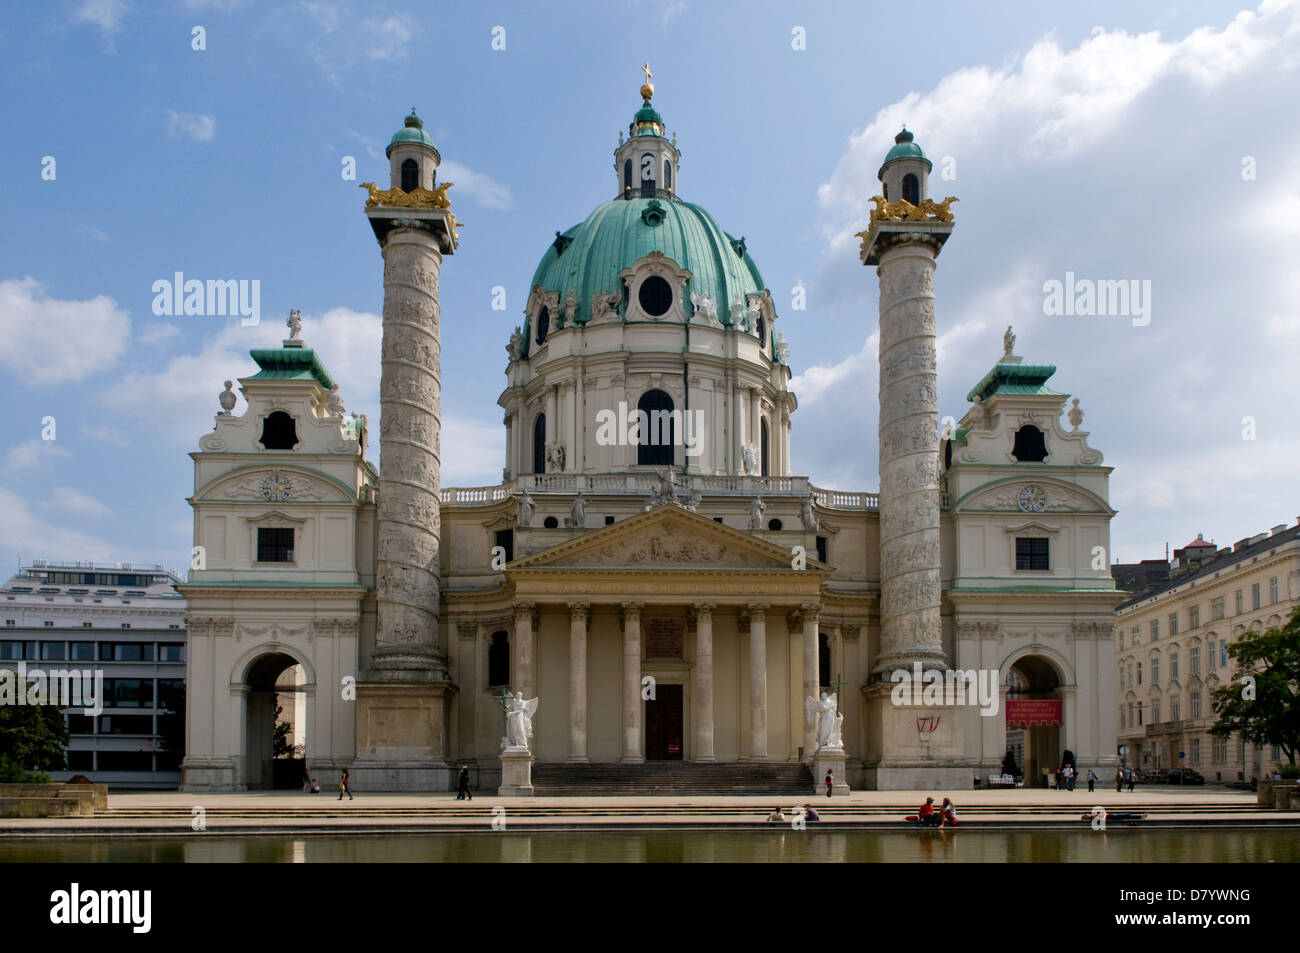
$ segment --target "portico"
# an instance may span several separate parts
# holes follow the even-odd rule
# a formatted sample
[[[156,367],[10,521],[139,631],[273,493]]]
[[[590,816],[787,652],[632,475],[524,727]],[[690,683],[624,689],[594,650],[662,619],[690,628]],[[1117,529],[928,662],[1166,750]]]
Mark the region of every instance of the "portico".
[[[795,570],[788,549],[738,531],[670,504],[518,560],[506,567],[513,617],[510,690],[542,699],[535,719],[537,759],[548,762],[638,762],[660,759],[700,762],[788,760],[811,753],[802,698],[816,692],[821,589],[829,570],[814,560]]]

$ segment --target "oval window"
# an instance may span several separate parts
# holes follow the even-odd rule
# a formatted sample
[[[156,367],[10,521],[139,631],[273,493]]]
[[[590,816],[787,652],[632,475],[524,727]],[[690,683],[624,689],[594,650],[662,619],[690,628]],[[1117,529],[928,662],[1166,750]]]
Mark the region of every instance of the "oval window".
[[[646,314],[656,317],[664,315],[672,305],[673,297],[672,289],[666,280],[658,276],[650,276],[641,283],[638,293],[638,300],[642,309]]]

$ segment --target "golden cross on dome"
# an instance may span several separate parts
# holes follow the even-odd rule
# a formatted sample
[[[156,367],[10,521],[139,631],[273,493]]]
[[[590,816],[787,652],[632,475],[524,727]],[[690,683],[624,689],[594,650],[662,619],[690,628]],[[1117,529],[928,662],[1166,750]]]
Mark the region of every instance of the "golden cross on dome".
[[[647,61],[641,68],[645,74],[646,82],[648,84],[652,78],[652,74],[649,66]]]

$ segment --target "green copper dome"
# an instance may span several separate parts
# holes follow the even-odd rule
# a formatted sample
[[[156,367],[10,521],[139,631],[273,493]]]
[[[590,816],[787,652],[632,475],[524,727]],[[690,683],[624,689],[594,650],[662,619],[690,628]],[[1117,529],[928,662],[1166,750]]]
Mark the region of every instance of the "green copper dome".
[[[904,127],[895,138],[895,144],[887,153],[878,173],[878,178],[890,163],[897,160],[907,158],[915,158],[923,160],[926,164],[928,170],[932,170],[932,163],[925,155],[921,147],[915,143],[913,134]]]
[[[719,321],[730,324],[732,303],[747,304],[747,294],[761,294],[765,287],[759,271],[745,249],[744,241],[728,235],[705,209],[690,203],[647,198],[608,201],[598,206],[583,222],[558,235],[539,263],[530,285],[557,292],[562,303],[572,289],[578,305],[575,320],[582,324],[592,318],[592,294],[624,294],[621,271],[657,250],[693,275],[685,284],[684,311],[693,315],[690,295],[704,293],[715,301]]]
[[[421,143],[428,146],[437,154],[437,149],[431,136],[424,130],[422,121],[416,114],[413,107],[411,114],[406,118],[403,128],[394,134],[386,150],[386,156],[391,154],[392,149],[397,145],[403,143]]]
[[[654,109],[649,100],[645,100],[629,125],[629,134],[633,136],[640,136],[649,135],[662,137],[664,133],[664,124],[661,115]]]

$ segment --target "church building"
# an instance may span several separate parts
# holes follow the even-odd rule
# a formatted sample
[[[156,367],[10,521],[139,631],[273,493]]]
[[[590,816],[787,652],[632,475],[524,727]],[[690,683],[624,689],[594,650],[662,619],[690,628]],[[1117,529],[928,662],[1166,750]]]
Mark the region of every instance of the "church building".
[[[614,150],[612,198],[545,243],[522,317],[506,345],[503,481],[490,487],[441,486],[439,283],[460,242],[435,143],[413,111],[389,143],[389,188],[369,184],[365,215],[384,258],[381,414],[377,431],[343,406],[346,381],[336,383],[292,316],[282,347],[251,352],[256,369],[237,382],[248,408],[236,417],[232,381],[194,458],[194,569],[189,576],[188,724],[183,789],[241,790],[271,785],[276,700],[295,695],[308,768],[323,781],[348,768],[356,790],[451,790],[460,764],[471,765],[477,789],[501,785],[505,702],[517,693],[538,701],[530,744],[534,791],[557,793],[619,778],[633,789],[810,790],[821,744],[807,700],[832,695],[842,718],[839,787],[959,789],[1001,771],[1008,749],[1031,784],[1072,752],[1079,770],[1114,771],[1116,724],[1112,607],[1123,598],[1109,578],[1109,469],[1088,442],[1077,401],[1047,386],[1057,368],[1021,359],[1010,330],[955,426],[939,431],[933,273],[955,223],[951,203],[929,197],[931,162],[906,129],[883,158],[870,226],[862,235],[863,290],[878,282],[880,343],[880,492],[819,487],[799,472],[792,444],[791,357],[776,304],[745,241],[724,229],[679,180],[677,136],[667,136],[647,70],[639,107]],[[953,686],[955,673],[987,675],[997,704],[898,689],[904,675]],[[868,409],[844,418],[844,440],[873,423]],[[366,456],[377,435],[379,466]]]

